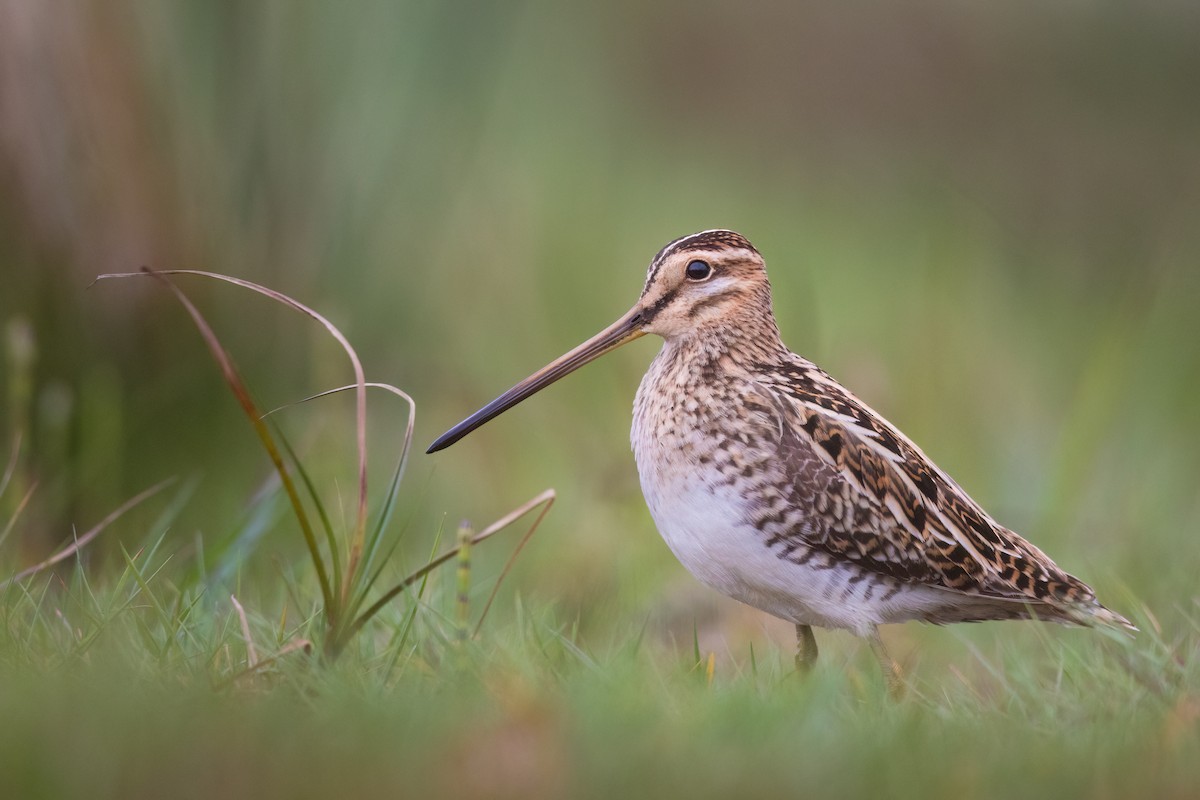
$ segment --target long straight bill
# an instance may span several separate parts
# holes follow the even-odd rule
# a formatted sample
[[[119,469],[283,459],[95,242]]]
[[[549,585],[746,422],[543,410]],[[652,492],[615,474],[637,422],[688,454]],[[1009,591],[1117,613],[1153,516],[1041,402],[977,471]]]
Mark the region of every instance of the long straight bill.
[[[450,429],[431,444],[426,453],[432,453],[450,446],[480,426],[554,382],[586,364],[626,343],[644,335],[641,311],[636,307],[612,325],[519,383],[473,414]]]

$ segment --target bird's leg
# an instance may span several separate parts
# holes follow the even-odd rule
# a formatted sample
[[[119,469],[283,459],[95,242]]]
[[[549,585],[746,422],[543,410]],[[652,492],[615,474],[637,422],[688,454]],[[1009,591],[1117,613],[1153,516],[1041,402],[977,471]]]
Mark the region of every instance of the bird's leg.
[[[897,662],[893,660],[886,650],[877,628],[872,628],[867,638],[872,652],[882,670],[889,694],[896,700],[903,695],[905,687],[901,670]]]
[[[795,663],[797,671],[804,675],[810,672],[814,665],[818,656],[818,647],[811,626],[802,624],[795,625],[797,637],[797,651],[795,655]]]

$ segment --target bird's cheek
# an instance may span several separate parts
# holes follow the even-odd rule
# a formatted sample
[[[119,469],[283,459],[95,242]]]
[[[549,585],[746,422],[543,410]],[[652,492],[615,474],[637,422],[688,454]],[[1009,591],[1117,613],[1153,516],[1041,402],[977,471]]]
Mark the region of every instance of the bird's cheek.
[[[646,324],[645,329],[647,333],[651,333],[665,338],[669,338],[680,333],[683,327],[676,313],[670,309],[665,309],[658,313]]]

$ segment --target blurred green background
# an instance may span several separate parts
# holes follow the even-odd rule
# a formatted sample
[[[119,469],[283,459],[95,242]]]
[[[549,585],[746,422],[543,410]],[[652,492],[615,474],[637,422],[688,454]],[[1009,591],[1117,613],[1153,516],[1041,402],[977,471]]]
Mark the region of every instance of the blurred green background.
[[[210,269],[266,283],[328,314],[360,349],[370,378],[400,385],[417,399],[420,444],[624,312],[637,296],[648,260],[666,240],[707,227],[736,228],[766,255],[784,338],[895,422],[1004,523],[1025,534],[1126,614],[1146,607],[1167,626],[1195,612],[1200,463],[1200,7],[1193,3],[771,3],[153,2],[55,4],[6,0],[0,4],[0,310],[8,352],[0,410],[6,442],[21,434],[20,486],[37,486],[19,532],[22,561],[44,554],[142,488],[170,474],[199,481],[171,534],[180,543],[237,531],[269,467],[193,330],[167,294],[143,281],[87,286],[98,273],[153,267]],[[403,495],[415,553],[423,553],[443,516],[486,522],[550,485],[561,497],[509,586],[562,608],[600,640],[615,620],[653,619],[668,639],[699,626],[709,648],[788,632],[699,588],[669,556],[644,508],[628,443],[631,397],[656,347],[647,339],[591,366],[436,457],[416,456]],[[231,348],[263,405],[271,408],[352,379],[339,353],[307,321],[225,286],[183,281]],[[337,398],[286,413],[285,429],[350,508],[349,400]],[[372,401],[373,461],[395,458],[404,410],[381,395]],[[297,535],[286,519],[264,540],[262,554],[301,558]],[[145,538],[146,516],[121,522],[96,551]],[[909,625],[895,637],[932,640],[945,635]]]

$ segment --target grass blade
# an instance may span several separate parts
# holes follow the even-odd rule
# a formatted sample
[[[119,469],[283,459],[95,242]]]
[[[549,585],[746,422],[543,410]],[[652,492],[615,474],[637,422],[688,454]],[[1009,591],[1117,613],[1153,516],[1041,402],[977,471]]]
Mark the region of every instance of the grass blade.
[[[174,479],[167,479],[137,494],[110,513],[92,528],[53,555],[41,562],[22,571],[10,578],[0,583],[0,591],[11,584],[22,580],[59,563],[76,553],[127,512],[172,483]]]
[[[339,549],[330,519],[308,472],[287,439],[276,425],[276,432],[309,495],[310,500],[315,508],[323,530],[330,553],[331,571],[333,578],[333,593],[335,597],[343,597],[342,590],[343,575],[341,569],[341,561]]]
[[[358,617],[351,626],[349,634],[353,635],[368,621],[402,591],[433,570],[457,556],[459,547],[455,546],[441,554],[394,586]],[[545,504],[547,509],[557,496],[553,489],[547,489],[529,501],[513,510],[470,538],[470,545],[474,546],[503,530],[533,509]],[[544,508],[534,525],[546,514]]]
[[[366,381],[365,387],[382,389],[402,398],[408,405],[409,412],[400,457],[385,495],[384,504],[379,517],[366,540],[358,574],[370,574],[369,578],[359,581],[346,592],[349,599],[344,607],[351,616],[360,606],[370,588],[378,577],[379,571],[371,572],[384,532],[391,519],[399,489],[410,456],[415,424],[415,401],[405,392],[390,384]],[[317,393],[294,403],[287,404],[272,410],[264,416],[269,416],[292,406],[358,388],[354,385],[347,385]],[[340,571],[335,557],[334,576],[339,575]],[[318,510],[324,518],[323,508]],[[299,462],[293,453],[293,461]],[[346,573],[347,580],[353,577]]]
[[[0,533],[0,546],[4,543],[15,527],[16,523],[37,489],[37,484],[35,481],[29,488],[16,506],[4,528]]]
[[[535,505],[542,505],[541,511],[513,550],[495,583],[473,632],[473,636],[477,636],[489,611],[498,593],[501,584],[512,568],[520,553],[536,531],[556,499],[556,494],[552,488],[530,501]]]
[[[138,277],[148,274],[165,281],[182,300],[182,292],[163,276],[172,275],[194,275],[222,281],[256,292],[272,299],[317,321],[339,344],[348,356],[355,374],[356,406],[356,432],[358,463],[358,503],[355,532],[351,542],[346,575],[353,575],[357,568],[365,537],[367,513],[367,448],[366,425],[366,385],[365,374],[360,360],[355,350],[340,330],[325,317],[309,307],[282,293],[249,281],[217,273],[197,270],[167,270],[157,271],[144,268],[142,273],[120,273],[99,275],[96,280]],[[193,313],[195,319],[199,314]]]
[[[19,431],[15,434],[8,461],[2,477],[0,477],[0,497],[2,497],[7,489],[16,470],[20,453],[22,440],[21,432]]]
[[[300,305],[285,296],[256,285],[212,273],[176,270],[161,272],[143,268],[144,272],[101,275],[96,280],[151,276],[168,288],[189,314],[232,391],[255,430],[279,475],[301,529],[317,574],[325,605],[327,617],[332,626],[336,620],[337,600],[334,595],[312,526],[281,454],[259,410],[227,352],[204,317],[186,295],[165,275],[172,274],[200,274],[228,281],[237,285],[244,285],[271,296],[292,307]],[[311,315],[324,319],[309,310]]]

